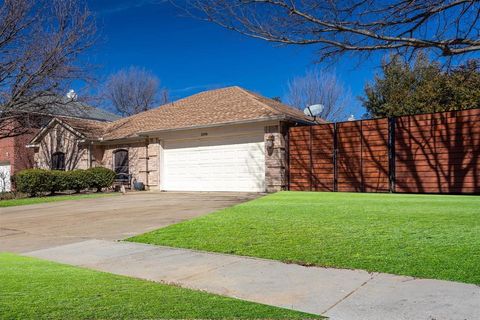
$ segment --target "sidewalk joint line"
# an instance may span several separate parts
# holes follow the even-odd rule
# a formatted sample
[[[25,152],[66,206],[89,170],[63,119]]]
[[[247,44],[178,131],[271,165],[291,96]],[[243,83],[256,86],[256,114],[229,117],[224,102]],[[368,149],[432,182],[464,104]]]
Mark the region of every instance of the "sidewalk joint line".
[[[321,313],[322,315],[325,314],[332,309],[347,299],[356,292],[363,287],[368,283],[375,277],[376,273],[370,273],[370,278],[364,282],[359,286],[350,292],[338,301],[333,304],[333,305],[329,307]]]

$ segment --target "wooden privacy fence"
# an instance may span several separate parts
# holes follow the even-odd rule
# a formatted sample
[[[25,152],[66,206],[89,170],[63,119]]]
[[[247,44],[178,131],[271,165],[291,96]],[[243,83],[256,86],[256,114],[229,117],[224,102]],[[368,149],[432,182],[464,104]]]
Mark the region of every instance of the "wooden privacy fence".
[[[470,110],[456,111],[391,118],[325,124],[290,128],[288,138],[288,152],[289,156],[288,175],[290,190],[313,191],[378,192],[445,193],[480,193],[480,108]]]

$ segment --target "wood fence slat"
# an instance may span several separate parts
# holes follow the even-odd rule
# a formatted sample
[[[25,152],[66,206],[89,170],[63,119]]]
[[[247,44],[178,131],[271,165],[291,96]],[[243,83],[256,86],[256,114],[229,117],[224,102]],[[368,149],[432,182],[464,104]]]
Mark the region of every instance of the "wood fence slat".
[[[396,192],[437,193],[480,193],[480,109],[466,110],[398,117],[393,120],[385,119],[376,119],[301,127],[289,128],[289,190],[335,191],[335,180],[338,191],[362,192],[389,192],[393,186]]]

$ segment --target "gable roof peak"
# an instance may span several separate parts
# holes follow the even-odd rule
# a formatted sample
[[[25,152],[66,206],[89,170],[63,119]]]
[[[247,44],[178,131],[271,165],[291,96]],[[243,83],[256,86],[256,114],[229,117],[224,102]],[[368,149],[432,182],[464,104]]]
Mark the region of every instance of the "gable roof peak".
[[[98,120],[86,119],[72,117],[68,117],[56,116],[51,119],[45,127],[44,127],[30,140],[29,145],[35,145],[40,142],[43,137],[53,128],[57,125],[59,125],[65,128],[73,134],[80,138],[89,139],[97,139],[101,137],[107,127],[108,122]]]

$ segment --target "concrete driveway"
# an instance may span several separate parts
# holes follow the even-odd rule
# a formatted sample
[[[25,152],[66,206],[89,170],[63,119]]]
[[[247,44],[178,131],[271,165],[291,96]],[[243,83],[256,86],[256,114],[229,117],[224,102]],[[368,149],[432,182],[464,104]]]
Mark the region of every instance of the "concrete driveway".
[[[119,240],[202,215],[259,197],[259,194],[234,193],[188,193],[166,192],[145,192],[116,196],[92,199],[85,199],[34,205],[0,208],[0,251],[6,251],[22,253],[90,239]]]

